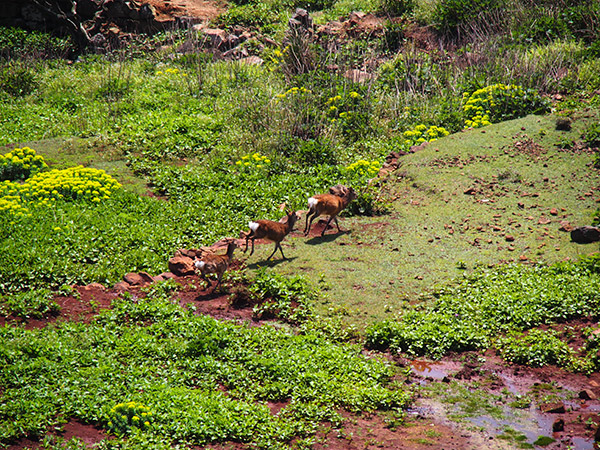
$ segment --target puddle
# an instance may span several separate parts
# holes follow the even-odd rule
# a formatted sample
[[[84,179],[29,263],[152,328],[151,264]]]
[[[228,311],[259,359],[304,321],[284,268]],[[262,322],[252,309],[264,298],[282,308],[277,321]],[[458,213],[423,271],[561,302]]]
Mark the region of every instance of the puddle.
[[[438,380],[441,380],[447,377],[448,375],[447,371],[442,368],[441,364],[423,360],[414,360],[411,364],[411,369],[414,374],[424,378],[430,378]]]
[[[594,450],[598,448],[599,447],[596,447],[592,439],[587,439],[579,437],[573,437],[572,440],[573,444],[572,448],[574,449],[572,450]]]

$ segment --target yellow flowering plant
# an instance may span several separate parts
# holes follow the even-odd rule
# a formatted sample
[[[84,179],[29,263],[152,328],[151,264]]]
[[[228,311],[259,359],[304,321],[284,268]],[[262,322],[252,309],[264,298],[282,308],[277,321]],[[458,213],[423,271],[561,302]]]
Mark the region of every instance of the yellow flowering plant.
[[[20,188],[21,197],[27,201],[34,202],[61,200],[73,201],[78,200],[90,201],[96,203],[109,198],[112,192],[123,187],[103,170],[77,166],[61,170],[57,169],[35,175],[27,180]]]
[[[242,169],[262,169],[272,162],[267,156],[261,155],[257,152],[241,157],[235,164]]]
[[[436,126],[432,126],[428,127],[423,124],[418,124],[414,129],[405,131],[403,134],[404,140],[404,144],[408,147],[426,142],[431,142],[448,135],[449,133],[445,128]]]
[[[0,180],[23,180],[41,171],[47,170],[48,166],[41,155],[37,155],[36,150],[27,147],[16,148],[11,151],[0,156]]]
[[[508,85],[499,83],[476,90],[472,93],[463,93],[463,113],[465,121],[465,128],[477,128],[507,120],[522,117],[528,114],[541,114],[549,111],[549,103],[536,92],[514,84]]]
[[[347,166],[345,170],[348,176],[353,179],[360,179],[371,178],[378,174],[381,168],[381,165],[379,161],[369,161],[361,159]]]
[[[146,430],[150,428],[153,420],[153,416],[149,408],[142,404],[134,401],[131,401],[118,404],[111,408],[108,415],[108,421],[107,425],[109,429],[117,435],[125,435],[132,431],[132,429]]]
[[[88,201],[94,203],[98,203],[109,198],[115,190],[122,188],[121,184],[116,181],[102,170],[80,166],[61,170],[57,169],[36,174],[28,179],[23,183],[19,183],[6,180],[0,183],[0,212],[5,212],[17,216],[29,215],[29,206],[46,206],[58,200],[67,201]]]

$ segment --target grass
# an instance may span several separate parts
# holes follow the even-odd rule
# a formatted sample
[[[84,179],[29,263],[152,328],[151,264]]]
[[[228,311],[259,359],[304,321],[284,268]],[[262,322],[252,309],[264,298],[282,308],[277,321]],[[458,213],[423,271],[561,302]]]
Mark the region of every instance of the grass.
[[[596,208],[597,195],[587,196],[598,184],[598,175],[590,166],[594,155],[557,150],[553,144],[566,139],[574,141],[580,139],[577,127],[570,132],[555,131],[553,117],[530,116],[478,129],[466,131],[438,140],[417,153],[402,157],[402,169],[386,185],[391,202],[390,214],[374,217],[343,217],[339,220],[344,234],[330,229],[325,237],[305,238],[297,232],[286,239],[288,261],[275,263],[278,270],[288,274],[303,273],[316,284],[326,287],[327,297],[319,306],[320,313],[345,311],[348,322],[363,323],[389,317],[438,287],[478,267],[484,267],[502,262],[551,263],[578,257],[598,251],[597,244],[581,245],[570,242],[570,233],[559,231],[561,220],[566,220],[574,226],[590,225]],[[547,151],[538,155],[517,150],[515,144],[531,139]],[[261,264],[267,250],[259,248],[248,261],[251,268]],[[464,194],[471,187],[480,192],[473,195]],[[305,224],[302,220],[297,227],[302,231]],[[553,208],[559,211],[557,215],[550,214]]]

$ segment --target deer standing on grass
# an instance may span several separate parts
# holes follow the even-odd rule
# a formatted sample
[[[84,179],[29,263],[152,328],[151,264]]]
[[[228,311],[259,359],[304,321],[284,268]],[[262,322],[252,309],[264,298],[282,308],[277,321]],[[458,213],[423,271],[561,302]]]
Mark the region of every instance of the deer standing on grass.
[[[255,239],[265,239],[275,243],[275,248],[272,254],[266,260],[270,260],[278,249],[279,249],[282,255],[283,259],[287,259],[284,254],[281,246],[281,242],[293,229],[294,225],[299,218],[299,215],[293,211],[286,210],[287,219],[284,223],[268,220],[261,220],[253,221],[249,223],[250,232],[246,233],[245,237],[246,241],[246,246],[244,252],[246,252],[248,248],[248,241],[252,240],[252,247],[250,257],[254,251],[254,243]]]
[[[345,209],[352,200],[356,199],[357,195],[353,189],[342,185],[336,185],[330,189],[330,194],[321,194],[313,196],[308,199],[308,212],[306,216],[306,221],[304,233],[306,237],[309,233],[314,219],[322,215],[329,215],[329,218],[321,234],[322,237],[333,219],[339,232],[341,232],[337,219],[337,215],[344,209]]]
[[[211,274],[217,274],[217,282],[213,289],[213,293],[221,283],[224,272],[227,270],[232,258],[234,251],[237,246],[235,240],[231,239],[228,242],[227,251],[225,255],[219,255],[211,253],[208,253],[195,260],[194,265],[199,272],[202,279],[210,286],[210,282],[206,275]]]

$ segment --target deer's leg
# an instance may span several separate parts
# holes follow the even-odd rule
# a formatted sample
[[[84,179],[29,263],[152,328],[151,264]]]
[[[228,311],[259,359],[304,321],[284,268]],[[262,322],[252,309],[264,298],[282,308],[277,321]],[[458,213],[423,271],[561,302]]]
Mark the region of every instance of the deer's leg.
[[[248,248],[248,241],[252,233],[252,231],[250,231],[246,236],[245,242],[246,246],[245,247],[244,252],[245,254]]]
[[[252,246],[250,255],[251,257],[254,251],[254,244],[255,240],[253,236],[252,239]]]
[[[325,225],[321,234],[321,236],[324,236],[325,233],[330,224],[330,223],[334,217],[331,217],[331,215]]]
[[[267,259],[268,260],[270,260],[272,258],[276,251],[279,245],[280,248],[280,244],[276,242],[274,250],[271,254]]]
[[[309,234],[310,230],[311,227],[314,219],[319,216],[315,213],[310,219],[310,221],[308,221],[308,215],[307,218],[308,225],[307,228],[305,230],[305,236]]]
[[[338,219],[337,221],[337,216],[335,216],[334,219],[336,225],[339,233],[340,231],[341,233],[341,230],[339,226]]]

